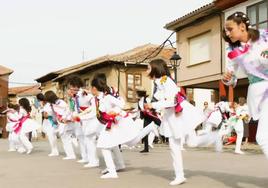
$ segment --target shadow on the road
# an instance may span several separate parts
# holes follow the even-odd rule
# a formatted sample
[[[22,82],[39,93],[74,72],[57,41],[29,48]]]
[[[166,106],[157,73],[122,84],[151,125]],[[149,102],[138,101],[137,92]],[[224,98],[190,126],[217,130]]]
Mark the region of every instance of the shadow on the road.
[[[257,186],[261,188],[267,188],[268,186],[268,179],[266,178],[262,178],[250,176],[237,175],[220,172],[215,172],[199,171],[185,170],[186,179],[187,178],[193,178],[196,176],[201,176],[206,177],[220,183],[224,184],[228,187],[237,188],[244,188],[243,184],[248,184]],[[145,167],[141,167],[137,168],[129,167],[131,168],[125,168],[127,169],[123,171],[126,172],[134,170],[140,170],[142,174],[147,175],[151,175],[159,177],[167,180],[171,180],[174,176],[174,174],[173,170],[166,170],[158,168]]]
[[[226,185],[227,186],[234,188],[241,188],[245,186],[241,186],[238,184],[250,184],[263,188],[267,188],[268,184],[268,179],[266,178],[262,178],[250,176],[246,176],[233,174],[229,174],[221,172],[213,172],[199,171],[185,170],[187,177],[202,176],[204,176],[210,178],[214,180],[222,183]]]

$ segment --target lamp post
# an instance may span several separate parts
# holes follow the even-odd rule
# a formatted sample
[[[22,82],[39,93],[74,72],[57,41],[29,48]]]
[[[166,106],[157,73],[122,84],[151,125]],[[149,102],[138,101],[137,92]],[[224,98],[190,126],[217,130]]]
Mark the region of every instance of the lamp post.
[[[177,53],[178,52],[174,52],[174,53],[170,59],[171,64],[174,70],[175,79],[176,85],[177,83],[177,67],[179,67],[180,66],[181,58]]]

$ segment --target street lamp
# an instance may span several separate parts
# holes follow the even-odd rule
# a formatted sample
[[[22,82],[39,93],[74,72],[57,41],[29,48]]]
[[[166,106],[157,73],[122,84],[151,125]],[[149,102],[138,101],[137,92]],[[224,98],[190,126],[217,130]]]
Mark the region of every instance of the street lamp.
[[[179,67],[180,66],[181,58],[177,53],[176,50],[170,59],[171,64],[174,70],[175,79],[176,85],[177,83],[177,67]]]

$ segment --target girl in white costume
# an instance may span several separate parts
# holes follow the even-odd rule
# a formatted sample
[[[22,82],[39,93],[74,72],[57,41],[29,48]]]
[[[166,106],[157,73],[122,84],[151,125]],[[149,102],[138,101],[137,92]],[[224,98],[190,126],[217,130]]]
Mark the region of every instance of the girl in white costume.
[[[13,129],[16,134],[18,134],[19,138],[20,141],[27,152],[27,154],[30,154],[32,152],[33,146],[31,142],[29,140],[27,134],[33,131],[35,131],[41,127],[38,123],[31,119],[30,118],[31,107],[30,104],[29,100],[26,98],[21,98],[19,101],[20,108],[19,113],[20,118],[18,123],[13,127],[15,129]]]
[[[223,120],[227,118],[223,116],[225,113],[229,113],[230,112],[229,103],[226,98],[225,96],[221,96],[220,98],[221,101],[216,104],[214,109],[208,116],[205,122],[204,128],[202,130],[198,131],[198,135],[200,135],[207,134],[211,132],[213,127],[215,128],[219,128],[218,127]]]
[[[183,165],[181,151],[181,138],[189,133],[193,132],[197,125],[203,122],[204,118],[202,111],[200,111],[195,107],[185,100],[184,96],[180,92],[174,81],[170,78],[170,74],[166,64],[163,60],[152,60],[148,68],[149,77],[154,80],[157,86],[157,89],[153,96],[159,101],[146,105],[150,110],[151,108],[162,111],[162,120],[160,128],[160,134],[164,135],[164,136],[169,138],[169,144],[173,161],[173,166],[175,173],[175,179],[169,185],[177,185],[185,182],[186,180],[184,176]]]
[[[85,145],[88,164],[84,165],[84,167],[90,168],[99,166],[99,159],[97,153],[97,149],[96,147],[97,141],[96,139],[99,133],[104,127],[98,120],[96,114],[96,108],[95,99],[93,95],[88,92],[81,90],[78,94],[79,97],[80,113],[76,115],[78,116],[82,124],[82,128],[84,136]]]
[[[7,132],[9,132],[8,140],[9,142],[9,150],[7,151],[16,151],[18,149],[20,144],[18,134],[15,133],[13,129],[13,128],[18,122],[20,118],[18,111],[19,106],[17,105],[9,104],[8,107],[9,108],[2,113],[6,113],[7,117],[7,123],[6,128]]]
[[[47,155],[50,157],[57,156],[59,155],[59,153],[57,145],[57,134],[59,125],[55,116],[55,112],[53,112],[52,104],[48,102],[47,101],[44,105],[43,110],[43,117],[44,115],[43,124],[43,130],[45,134],[46,132],[51,149],[51,153]],[[49,93],[51,92],[46,92],[44,97],[49,99],[50,98]]]
[[[85,136],[82,129],[82,123],[77,115],[81,112],[79,101],[80,101],[80,97],[82,97],[83,93],[81,90],[82,85],[83,87],[83,82],[80,77],[76,76],[72,76],[68,78],[67,85],[68,89],[67,93],[69,109],[71,113],[71,119],[73,120],[71,123],[73,127],[73,132],[78,141],[79,147],[80,149],[81,159],[76,162],[83,163],[89,162],[88,161],[87,153],[86,151]]]
[[[243,119],[247,118],[248,120],[248,112],[243,108],[239,106],[237,102],[234,102],[233,106],[233,110],[230,117],[227,122],[227,127],[222,126],[222,128],[220,131],[220,135],[227,135],[231,133],[233,129],[234,129],[237,135],[235,151],[235,153],[239,154],[243,154],[245,153],[241,151],[241,146],[243,137],[244,129],[243,123]]]
[[[51,136],[53,148],[56,148],[56,143],[55,133],[58,132],[61,138],[63,145],[64,150],[66,155],[67,156],[62,159],[67,160],[76,159],[75,153],[73,148],[72,141],[73,127],[68,106],[65,101],[62,100],[58,98],[56,94],[52,91],[47,91],[45,94],[45,99],[50,108],[50,110],[48,110],[49,114],[48,115],[52,114],[51,115],[52,117],[51,122],[52,122],[54,127],[51,130]],[[56,149],[55,150],[54,149],[56,155]],[[51,123],[49,124],[52,125]]]
[[[95,96],[96,102],[97,117],[101,123],[107,126],[100,133],[97,143],[97,147],[102,149],[102,154],[103,154],[107,169],[102,172],[107,174],[102,175],[101,178],[118,178],[116,170],[120,170],[126,168],[120,151],[118,145],[123,144],[127,145],[132,146],[138,143],[143,137],[151,132],[154,127],[151,125],[140,131],[138,126],[136,126],[134,122],[130,116],[124,111],[122,109],[124,106],[124,101],[109,94],[110,93],[110,89],[102,78],[95,76],[91,82],[92,90],[92,94]],[[113,161],[112,153],[115,156]]]
[[[256,139],[266,157],[268,158],[268,128],[267,124],[268,120],[268,49],[268,34],[267,30],[255,30],[250,27],[250,21],[247,16],[247,15],[242,12],[236,12],[227,18],[225,25],[224,36],[225,41],[229,43],[229,47],[227,51],[228,57],[227,70],[223,77],[223,82],[228,85],[236,86],[237,79],[236,74],[239,68],[248,76],[249,82],[247,101],[250,115],[254,120],[259,120]]]

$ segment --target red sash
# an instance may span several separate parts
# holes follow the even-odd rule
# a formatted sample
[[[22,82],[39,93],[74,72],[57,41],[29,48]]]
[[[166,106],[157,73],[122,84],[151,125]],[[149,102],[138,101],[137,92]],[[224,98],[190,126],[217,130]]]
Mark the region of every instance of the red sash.
[[[143,112],[144,116],[149,116],[154,118],[160,120],[156,113],[155,111],[155,113],[148,110],[143,110],[145,111],[141,111]]]
[[[106,124],[106,129],[111,129],[111,127],[113,123],[116,124],[117,122],[116,117],[121,116],[120,114],[108,114],[105,112],[103,112],[99,111],[100,115],[100,118],[99,119],[101,123]],[[128,117],[128,113],[124,116],[121,117],[124,118]]]
[[[229,59],[233,59],[243,54],[247,53],[249,49],[249,45],[245,45],[244,49],[242,50],[238,48],[236,48],[228,53],[228,57]]]
[[[30,117],[30,114],[27,115],[22,117],[17,124],[13,126],[14,130],[14,131],[17,135],[20,131],[24,122]]]
[[[84,111],[89,107],[84,106],[80,106],[80,110]]]
[[[175,98],[175,102],[176,104],[175,109],[175,113],[179,113],[182,112],[183,108],[182,108],[181,104],[185,99],[185,95],[184,95],[180,92],[178,92]]]

